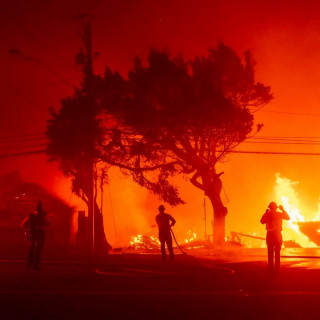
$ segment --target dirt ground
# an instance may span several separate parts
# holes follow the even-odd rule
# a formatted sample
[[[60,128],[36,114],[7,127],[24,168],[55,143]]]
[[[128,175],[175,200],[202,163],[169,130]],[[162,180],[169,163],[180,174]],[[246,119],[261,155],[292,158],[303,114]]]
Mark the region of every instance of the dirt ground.
[[[201,257],[177,255],[175,263],[161,263],[160,255],[115,254],[107,257],[103,262],[51,261],[43,261],[40,271],[26,270],[24,261],[4,260],[0,262],[0,319],[166,319],[320,319],[320,258],[283,258],[281,271],[275,275],[268,274],[265,257],[242,257],[224,259],[212,256]]]

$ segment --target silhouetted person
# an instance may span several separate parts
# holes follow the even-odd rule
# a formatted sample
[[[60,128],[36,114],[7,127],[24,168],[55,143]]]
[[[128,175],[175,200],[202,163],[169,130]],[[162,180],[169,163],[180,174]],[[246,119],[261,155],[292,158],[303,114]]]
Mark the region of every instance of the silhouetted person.
[[[174,226],[176,222],[174,218],[169,214],[165,213],[165,207],[161,204],[158,209],[159,213],[156,217],[156,221],[158,225],[159,233],[159,238],[161,245],[162,260],[166,262],[166,255],[165,244],[167,244],[170,256],[170,260],[172,261],[174,260],[174,256],[172,244],[171,227],[172,226]]]
[[[264,214],[261,219],[261,224],[266,224],[267,236],[266,238],[268,250],[268,261],[269,271],[278,271],[280,266],[280,252],[282,244],[282,233],[281,235],[282,227],[282,220],[291,220],[288,214],[281,205],[278,207],[275,202],[270,202],[268,208]],[[279,208],[280,210],[280,212],[276,210]]]
[[[42,251],[45,240],[45,226],[49,225],[46,219],[46,213],[43,209],[42,203],[40,201],[37,205],[37,208],[35,212],[30,213],[29,217],[23,221],[22,226],[27,230],[26,233],[27,238],[30,242],[30,245],[27,260],[27,266],[28,270],[31,266],[35,270],[39,270],[40,259]]]

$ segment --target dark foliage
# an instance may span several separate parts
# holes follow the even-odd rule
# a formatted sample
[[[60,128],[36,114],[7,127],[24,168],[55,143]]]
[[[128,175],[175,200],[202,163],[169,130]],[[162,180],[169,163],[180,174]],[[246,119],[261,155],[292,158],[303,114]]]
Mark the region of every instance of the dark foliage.
[[[246,51],[244,63],[231,48],[220,43],[216,49],[210,49],[208,56],[198,57],[191,61],[185,61],[181,56],[172,58],[166,51],[150,51],[147,67],[143,67],[142,62],[136,57],[133,70],[129,72],[129,81],[120,80],[118,74],[112,74],[109,69],[104,78],[108,88],[111,82],[118,90],[117,99],[103,99],[106,112],[116,117],[118,129],[113,140],[102,148],[102,158],[109,163],[119,164],[124,169],[130,169],[135,181],[151,190],[173,205],[184,202],[178,197],[178,190],[169,183],[169,175],[178,174],[190,175],[191,180],[208,194],[213,186],[214,177],[216,178],[215,165],[220,161],[234,148],[252,133],[254,122],[249,107],[260,108],[272,99],[270,88],[254,81],[253,65],[250,53]],[[118,152],[116,156],[111,150],[117,144]],[[156,175],[152,169],[157,169]]]

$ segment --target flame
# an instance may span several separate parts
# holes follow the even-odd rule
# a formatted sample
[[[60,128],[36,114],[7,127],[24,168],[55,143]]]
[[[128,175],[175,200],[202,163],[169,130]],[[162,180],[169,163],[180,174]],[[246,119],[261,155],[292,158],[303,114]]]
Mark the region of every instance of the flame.
[[[276,175],[276,181],[275,190],[277,202],[282,204],[284,208],[290,216],[290,220],[283,223],[283,240],[285,241],[292,240],[298,243],[303,247],[317,247],[316,244],[310,241],[307,236],[300,232],[299,227],[297,223],[300,222],[311,221],[310,219],[306,219],[304,215],[300,211],[301,206],[297,192],[294,188],[299,182],[291,180],[287,178],[281,177],[278,172]],[[313,218],[317,220],[317,217]]]
[[[153,236],[143,235],[139,234],[135,236],[131,236],[130,246],[134,249],[141,249],[148,250],[159,249],[160,247],[160,242],[158,238]],[[185,242],[186,244],[190,244],[195,241],[196,241],[197,238],[197,234],[193,231],[189,230],[186,235]],[[191,247],[194,248],[201,248],[204,246],[197,246],[195,247]]]
[[[136,235],[138,236],[133,236],[131,237],[132,241],[131,240],[130,245],[135,249],[146,249],[150,250],[155,249],[159,249],[160,247],[160,242],[157,237],[150,236]]]
[[[197,236],[198,235],[190,230],[187,232],[186,240],[185,238],[185,243],[189,243],[196,240]]]

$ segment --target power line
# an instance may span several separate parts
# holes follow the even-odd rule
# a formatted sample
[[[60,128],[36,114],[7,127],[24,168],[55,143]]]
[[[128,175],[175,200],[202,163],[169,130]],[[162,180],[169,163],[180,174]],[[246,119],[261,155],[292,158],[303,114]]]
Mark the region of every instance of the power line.
[[[42,68],[46,71],[54,76],[61,82],[69,86],[74,89],[77,86],[71,83],[71,82],[60,75],[51,69],[47,67],[40,62],[35,59],[31,58],[29,61],[33,62]],[[26,56],[25,56],[22,52],[21,55],[24,58],[28,57]]]
[[[23,156],[28,155],[32,155],[37,154],[46,153],[46,150],[44,149],[40,150],[38,150],[28,151],[16,153],[7,154],[3,154],[1,155],[0,153],[0,159],[15,157]]]
[[[257,110],[257,112],[275,113],[280,114],[285,114],[301,116],[309,116],[320,117],[320,114],[310,113],[302,113],[294,112],[284,111],[268,110]]]
[[[253,140],[257,139],[260,140],[287,140],[291,141],[293,139],[298,139],[295,141],[305,141],[303,140],[298,140],[301,139],[319,139],[319,143],[320,141],[320,136],[291,136],[293,137],[287,136],[260,136],[258,137],[254,137],[247,139],[249,140]],[[7,136],[0,136],[0,139],[8,139],[15,138],[26,137],[41,136],[46,137],[46,132],[31,132],[33,133],[28,132],[30,133],[25,133],[17,135]]]
[[[41,143],[46,142],[49,140],[45,137],[41,138],[24,138],[12,140],[0,140],[0,146],[4,146],[4,145],[8,146],[13,145],[18,145],[25,144],[31,142],[36,142]]]
[[[253,151],[237,150],[233,150],[228,152],[228,153],[249,154],[271,155],[289,155],[310,156],[320,156],[320,153],[315,153],[291,152],[287,152],[257,151]],[[46,149],[41,149],[43,150],[37,150],[21,152],[17,153],[5,154],[0,155],[0,159],[23,156],[30,155],[41,154],[46,153]]]
[[[11,149],[18,150],[24,150],[37,147],[47,147],[47,144],[43,143],[38,143],[40,144],[33,144],[18,146],[17,145],[8,147],[9,146],[1,148],[0,146],[0,148],[1,152],[2,150],[9,151],[10,149],[13,150]]]
[[[285,137],[279,138],[281,137],[264,137],[266,138],[258,137],[253,137],[246,140],[257,140],[274,141],[282,141],[299,142],[320,142],[320,140],[314,140],[316,139],[320,139],[319,137],[315,138],[297,137],[298,138],[290,137]]]
[[[67,66],[75,72],[75,70],[71,67],[69,62],[65,60],[60,56],[56,54],[48,47],[41,41],[33,35],[33,34],[26,30],[25,26],[18,21],[12,14],[7,11],[4,7],[0,5],[0,10],[17,26],[23,34],[24,34],[35,43],[39,46],[43,48],[48,53],[53,56],[61,62],[66,66]]]
[[[320,136],[288,136],[255,136],[253,137],[249,139],[320,139]]]
[[[28,61],[30,61],[36,64],[42,68],[46,71],[54,76],[61,82],[66,84],[74,89],[76,86],[66,79],[51,69],[44,65],[39,61],[38,60],[24,54],[18,49],[12,47],[8,50],[9,54],[19,56]],[[43,47],[47,52],[56,57],[58,57],[58,59],[62,61],[69,66],[69,63],[65,62],[62,58],[52,53],[52,51],[41,42],[36,39],[33,35],[25,30],[25,28],[18,23],[15,18],[13,18],[0,4],[0,10],[1,10],[12,20],[17,24],[18,24],[25,34],[39,45]],[[2,38],[3,38],[7,39],[6,40],[10,45],[11,47],[12,42],[8,40],[8,38],[3,33]]]
[[[316,153],[298,152],[282,152],[264,151],[254,151],[236,150],[231,150],[233,151],[228,151],[228,153],[232,153],[247,154],[255,154],[274,155],[294,155],[311,156],[320,156],[320,153]]]
[[[43,141],[48,139],[44,132],[38,132],[34,133],[23,134],[10,136],[4,136],[0,137],[0,143],[4,143],[9,144],[11,143],[16,144],[9,147],[17,147],[28,148],[38,146],[45,146],[48,144],[29,145],[25,145],[21,146],[19,143]],[[312,156],[319,156],[320,153],[308,152],[289,152],[267,151],[261,151],[235,150],[231,150],[230,153],[247,154],[273,155],[289,155]],[[259,143],[282,144],[315,144],[316,143],[308,142],[303,143],[297,142],[293,143],[287,142],[278,142],[278,140],[285,139],[290,141],[290,137],[282,137],[284,138],[276,137],[257,137],[254,139],[269,139],[273,141],[251,142],[247,141],[247,143]],[[0,155],[0,158],[4,158],[24,155],[35,154],[45,152],[45,150],[41,150],[39,151],[32,151],[15,153],[7,154]],[[292,137],[295,138],[320,138],[318,137]],[[300,139],[296,141],[301,141]]]
[[[44,136],[45,136],[45,133],[44,132],[38,133],[27,133],[18,135],[8,136],[3,136],[1,137],[0,135],[0,140],[3,139],[11,139],[27,137]]]
[[[16,86],[9,83],[9,85],[13,87],[17,93],[33,106],[42,111],[46,113],[48,113],[49,109],[48,107],[46,110],[45,110],[43,106],[42,106],[36,102],[31,98],[27,95],[20,89]]]
[[[270,144],[291,145],[313,145],[315,146],[320,145],[320,141],[316,142],[311,142],[313,141],[307,142],[289,142],[291,141],[286,142],[282,141],[284,142],[267,141],[245,141],[241,143],[254,144]]]

